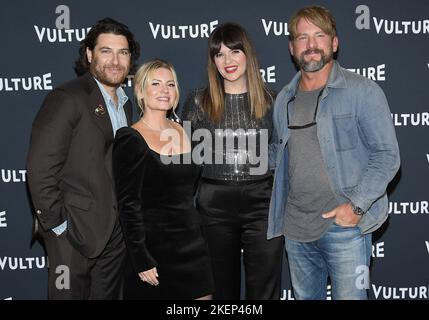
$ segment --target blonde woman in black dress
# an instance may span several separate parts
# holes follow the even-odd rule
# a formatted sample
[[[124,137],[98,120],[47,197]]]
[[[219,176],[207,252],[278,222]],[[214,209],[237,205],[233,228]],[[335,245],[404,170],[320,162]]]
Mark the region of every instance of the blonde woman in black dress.
[[[143,64],[135,75],[134,91],[143,114],[140,120],[131,127],[120,128],[116,135],[113,150],[113,165],[120,218],[127,247],[128,259],[125,269],[125,282],[124,299],[210,299],[213,291],[212,271],[207,246],[202,233],[200,217],[193,205],[194,188],[200,171],[197,165],[184,160],[186,156],[190,160],[191,144],[181,125],[168,119],[166,115],[178,105],[179,93],[177,79],[174,69],[168,62],[157,59]]]

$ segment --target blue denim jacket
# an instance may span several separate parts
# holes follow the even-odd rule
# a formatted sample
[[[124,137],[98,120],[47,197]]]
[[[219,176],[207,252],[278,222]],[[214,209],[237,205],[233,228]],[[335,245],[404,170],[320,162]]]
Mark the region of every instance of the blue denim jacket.
[[[394,177],[400,166],[400,158],[398,145],[389,107],[385,96],[382,90],[375,82],[342,68],[335,60],[328,81],[320,100],[318,113],[316,118],[317,124],[317,134],[323,158],[331,187],[339,203],[345,203],[352,202],[367,212],[362,218],[358,225],[362,233],[370,233],[379,228],[388,217],[388,203],[386,191],[387,185]],[[268,239],[282,235],[284,230],[285,207],[288,195],[288,157],[286,147],[290,135],[286,121],[286,104],[295,94],[300,78],[300,71],[291,82],[282,89],[276,99],[273,112],[274,134],[278,140],[275,160],[276,169],[269,212]]]

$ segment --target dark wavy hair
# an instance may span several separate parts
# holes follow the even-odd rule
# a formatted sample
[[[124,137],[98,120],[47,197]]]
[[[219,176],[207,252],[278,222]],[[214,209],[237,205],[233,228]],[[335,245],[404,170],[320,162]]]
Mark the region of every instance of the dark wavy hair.
[[[86,48],[93,50],[97,43],[98,37],[100,34],[107,33],[125,36],[128,42],[129,48],[131,55],[131,67],[130,71],[135,70],[135,63],[138,58],[140,54],[140,47],[139,43],[135,40],[133,35],[126,25],[123,24],[110,18],[105,18],[96,22],[96,23],[90,30],[86,36],[80,43],[79,53],[79,57],[75,63],[75,71],[78,76],[82,75],[89,70],[89,63],[87,59],[86,52]]]

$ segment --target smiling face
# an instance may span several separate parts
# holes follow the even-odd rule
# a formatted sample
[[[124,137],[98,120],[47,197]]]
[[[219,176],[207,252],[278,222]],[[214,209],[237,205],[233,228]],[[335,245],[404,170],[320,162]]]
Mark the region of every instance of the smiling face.
[[[88,47],[86,50],[88,62],[90,63],[90,72],[101,84],[107,88],[117,88],[122,84],[128,74],[130,69],[131,57],[127,39],[125,36],[108,33],[103,33],[98,36],[96,45],[92,51]]]
[[[169,69],[163,68],[158,68],[152,72],[146,81],[142,90],[140,90],[139,98],[143,99],[144,103],[144,112],[159,111],[167,111],[171,109],[177,102],[177,93],[178,89],[172,73]]]
[[[246,56],[242,50],[238,49],[231,49],[226,46],[222,43],[219,51],[214,57],[214,61],[218,71],[224,79],[225,89],[229,86],[238,86],[246,88],[247,86],[247,76],[246,72],[247,62]]]
[[[333,53],[337,51],[338,47],[338,38],[329,36],[320,28],[302,17],[297,24],[295,37],[289,44],[290,51],[297,65],[305,72],[316,72],[322,69],[333,60]]]

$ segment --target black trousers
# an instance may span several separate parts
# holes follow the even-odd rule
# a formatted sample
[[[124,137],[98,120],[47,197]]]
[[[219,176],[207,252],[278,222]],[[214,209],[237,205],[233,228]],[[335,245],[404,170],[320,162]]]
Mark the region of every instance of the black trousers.
[[[95,258],[88,258],[82,255],[71,245],[66,236],[67,231],[63,232],[60,236],[56,236],[51,230],[44,238],[49,261],[48,282],[49,299],[56,300],[113,300],[122,298],[123,275],[123,266],[125,254],[125,245],[119,220],[117,220],[111,236],[105,248],[99,256]]]
[[[202,215],[212,262],[215,284],[214,299],[240,300],[241,283],[241,250],[243,250],[243,257],[245,276],[245,299],[280,299],[282,260],[284,245],[283,237],[267,240],[268,213],[272,184],[272,177],[265,180],[247,184],[233,185],[224,185],[211,180],[203,179],[199,188],[197,200],[197,207]]]

